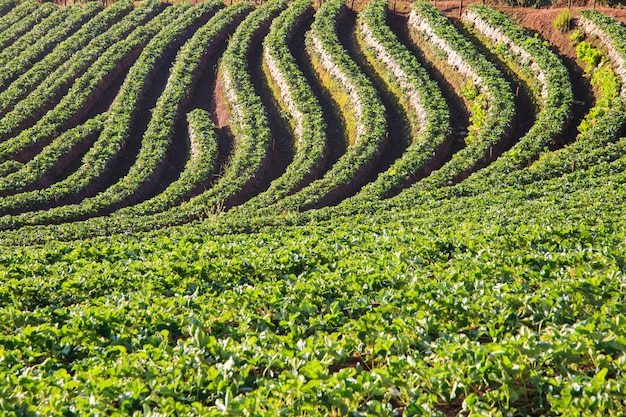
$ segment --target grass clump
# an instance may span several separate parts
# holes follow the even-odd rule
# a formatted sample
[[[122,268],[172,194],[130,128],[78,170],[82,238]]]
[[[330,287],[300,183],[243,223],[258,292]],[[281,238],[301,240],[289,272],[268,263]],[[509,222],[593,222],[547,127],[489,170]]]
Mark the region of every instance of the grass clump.
[[[567,9],[560,12],[555,18],[553,22],[553,27],[563,33],[569,32],[571,28],[571,22],[572,18],[570,10]]]

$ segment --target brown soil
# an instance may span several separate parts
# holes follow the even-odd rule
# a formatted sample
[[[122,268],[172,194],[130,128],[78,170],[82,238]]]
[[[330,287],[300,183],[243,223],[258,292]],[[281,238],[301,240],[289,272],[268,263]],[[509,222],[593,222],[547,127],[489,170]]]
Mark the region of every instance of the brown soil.
[[[212,103],[210,108],[214,115],[215,119],[216,127],[221,128],[225,127],[229,125],[229,112],[228,107],[224,93],[223,79],[220,76],[217,80],[216,84]]]
[[[218,156],[216,164],[219,168],[216,172],[215,179],[220,177],[226,165],[233,150],[234,144],[234,136],[229,125],[229,112],[224,91],[222,76],[218,73],[213,93],[210,95],[211,99],[209,106],[209,110],[213,116],[213,119],[216,126],[216,131],[218,138]]]

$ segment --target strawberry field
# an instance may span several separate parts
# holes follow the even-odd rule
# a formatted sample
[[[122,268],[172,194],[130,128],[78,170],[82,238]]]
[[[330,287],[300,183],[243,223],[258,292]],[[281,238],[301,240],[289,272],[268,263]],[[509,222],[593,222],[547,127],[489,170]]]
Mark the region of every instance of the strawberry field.
[[[518,11],[473,4],[461,10],[420,1],[402,8],[383,0],[354,5],[335,0],[313,5],[307,0],[271,0],[260,5],[244,2],[163,3],[154,0],[66,6],[0,0],[0,397],[0,414],[8,416],[626,416],[626,157],[626,29],[615,10],[575,9],[562,24],[538,32]]]

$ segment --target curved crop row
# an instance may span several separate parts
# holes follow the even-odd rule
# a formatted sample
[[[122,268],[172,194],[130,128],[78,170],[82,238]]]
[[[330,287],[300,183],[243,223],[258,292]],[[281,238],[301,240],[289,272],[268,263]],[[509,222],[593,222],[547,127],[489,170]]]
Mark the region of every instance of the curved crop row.
[[[0,53],[0,74],[0,85],[6,85],[29,69],[47,53],[69,35],[76,31],[85,24],[87,20],[93,18],[96,13],[102,9],[98,3],[91,2],[84,6],[74,5],[66,8],[67,16],[59,12],[40,24],[31,32],[33,43],[27,47],[23,47],[17,42]]]
[[[614,19],[595,10],[581,10],[577,24],[587,33],[596,37],[601,40],[607,50],[609,56],[615,66],[615,70],[622,82],[621,96],[626,97],[626,28]]]
[[[93,71],[94,63],[101,58],[106,51],[118,49],[122,45],[128,44],[127,40],[130,34],[134,32],[136,37],[145,36],[142,24],[150,20],[163,9],[163,4],[157,0],[151,0],[143,4],[129,14],[121,21],[108,30],[91,41],[83,48],[63,63],[40,84],[24,99],[18,102],[4,102],[0,96],[0,108],[4,111],[14,104],[14,108],[5,114],[0,121],[0,138],[5,139],[18,132],[30,121],[37,120],[62,97],[68,97],[62,93],[65,88],[77,85],[74,81],[80,78],[86,80],[88,71]],[[109,56],[114,52],[108,52]]]
[[[11,45],[21,40],[32,29],[38,25],[41,20],[45,19],[56,11],[61,12],[53,3],[44,3],[42,6],[38,7],[31,13],[2,32],[0,34],[0,51],[2,51]]]
[[[137,205],[126,207],[120,210],[116,214],[128,215],[154,213],[165,211],[185,198],[197,192],[208,181],[215,171],[218,153],[218,140],[210,113],[202,109],[196,109],[187,114],[188,132],[190,143],[190,156],[178,179],[169,185],[166,190],[152,198]]]
[[[328,153],[324,121],[320,104],[314,95],[305,77],[297,65],[288,45],[293,34],[303,22],[314,14],[310,0],[301,0],[295,2],[274,21],[263,44],[263,69],[279,103],[285,111],[296,139],[295,147],[296,151],[293,160],[282,175],[271,183],[266,191],[245,203],[245,208],[268,206],[300,188],[316,175],[319,168],[324,162]]]
[[[33,127],[23,130],[16,136],[0,144],[0,161],[4,161],[12,158],[20,160],[29,158],[32,148],[40,147],[54,136],[59,134],[70,124],[78,122],[88,111],[90,106],[115,78],[136,59],[142,49],[158,31],[172,20],[175,12],[169,8],[159,16],[134,30],[126,37],[108,48],[72,85],[67,94],[63,96],[58,104],[37,121]],[[18,105],[15,110],[22,108]]]
[[[28,0],[19,4],[13,8],[6,14],[0,18],[0,34],[5,32],[15,25],[18,25],[21,20],[36,12],[38,5],[37,1]]]
[[[67,164],[73,160],[72,155],[79,149],[86,149],[92,143],[102,130],[107,114],[100,114],[84,123],[63,133],[41,152],[31,160],[25,163],[15,172],[0,178],[0,195],[12,194],[30,189],[35,185],[45,186],[47,182],[46,177],[54,171],[61,171]]]
[[[270,23],[286,6],[286,0],[272,0],[254,11],[237,27],[220,62],[219,73],[222,78],[224,91],[229,109],[230,124],[235,140],[233,152],[221,177],[212,188],[201,194],[175,210],[177,215],[196,217],[219,207],[255,181],[261,173],[266,160],[271,139],[268,120],[260,97],[256,94],[249,71],[248,59],[258,34],[266,30]]]
[[[221,3],[215,1],[205,3],[180,15],[180,13],[191,6],[187,3],[181,3],[171,7],[147,24],[152,29],[144,28],[141,32],[150,35],[157,34],[146,46],[136,62],[131,68],[109,113],[101,135],[83,158],[81,167],[66,179],[43,190],[39,194],[27,193],[6,198],[0,206],[3,210],[12,210],[50,202],[54,199],[78,194],[86,190],[111,168],[112,162],[123,147],[128,137],[131,124],[135,116],[144,91],[150,83],[156,72],[163,63],[161,55],[175,44],[184,30],[203,15],[202,11],[212,13]],[[82,205],[58,207],[55,211],[42,211],[35,215],[23,214],[23,218],[32,217],[31,221],[35,218],[52,220],[61,216],[72,218],[73,212],[80,212]],[[127,38],[132,42],[133,36]]]
[[[118,128],[117,122],[123,123],[130,117],[126,112],[135,112],[135,105],[143,89],[143,80],[150,76],[149,72],[153,66],[150,62],[160,56],[147,48],[138,61],[131,69],[125,82],[105,124],[104,131],[99,139],[84,157],[81,168],[65,180],[35,193],[23,193],[0,200],[0,209],[5,212],[11,207],[26,207],[52,201],[59,196],[70,196],[87,187],[107,170],[107,163],[119,152],[121,144],[116,138],[118,129],[127,129],[123,126]],[[186,66],[188,70],[193,70],[193,66],[198,66],[201,58],[211,47],[225,41],[228,35],[251,9],[252,5],[248,3],[238,3],[218,12],[208,23],[201,27],[179,52],[179,56],[184,55],[179,64],[179,71],[184,72]],[[41,211],[33,213],[26,213],[17,217],[8,216],[0,219],[0,227],[9,228],[18,227],[24,224],[37,224],[51,219],[61,221],[61,214],[66,213],[70,217],[87,212],[92,212],[99,207],[90,203],[89,207],[85,204],[76,209],[80,205],[59,207],[54,211]],[[127,216],[131,223],[136,222],[136,216]],[[96,224],[101,219],[92,219]],[[86,227],[79,224],[75,228]],[[96,199],[93,203],[100,203]],[[161,43],[156,41],[155,46]],[[178,5],[172,7],[183,7]],[[168,29],[175,32],[173,28]]]
[[[79,51],[98,36],[108,30],[110,26],[132,10],[132,4],[128,1],[118,1],[101,12],[82,26],[78,31],[63,41],[41,60],[36,63],[27,71],[14,81],[11,72],[0,71],[0,115],[3,115],[47,78],[48,89],[54,80],[48,77],[60,66],[72,59],[80,58],[81,54]],[[64,72],[68,69],[66,64]]]
[[[356,197],[376,200],[387,197],[391,192],[409,185],[413,180],[429,163],[440,145],[444,143],[449,126],[449,115],[447,105],[437,85],[429,76],[425,69],[421,67],[414,56],[402,45],[386,23],[386,8],[389,0],[371,0],[359,16],[357,36],[362,44],[366,57],[390,88],[404,108],[411,127],[411,143],[402,156],[386,171],[380,174],[375,181],[364,186]]]
[[[339,41],[337,33],[338,20],[345,11],[345,2],[341,0],[332,0],[324,3],[317,12],[310,31],[306,35],[306,49],[322,79],[329,79],[326,86],[335,100],[340,103],[341,110],[347,118],[347,128],[351,145],[345,155],[340,158],[323,177],[313,182],[294,194],[277,203],[277,210],[306,210],[318,206],[323,199],[334,200],[347,188],[360,185],[361,176],[376,163],[386,139],[387,127],[385,116],[385,109],[372,83],[350,57]]]
[[[464,20],[470,22],[477,31],[496,45],[493,49],[506,60],[516,66],[517,70],[530,72],[526,77],[538,85],[534,90],[540,91],[536,98],[540,108],[533,126],[511,149],[477,176],[486,176],[495,171],[510,172],[522,166],[532,160],[563,132],[564,127],[570,118],[573,99],[572,85],[566,68],[558,57],[539,39],[530,35],[501,12],[482,5],[471,5],[466,9]]]
[[[448,19],[441,15],[437,9],[424,1],[415,2],[408,21],[412,30],[417,31],[428,45],[434,46],[436,51],[444,56],[448,65],[456,70],[465,80],[463,87],[471,93],[466,94],[470,101],[471,120],[470,133],[465,139],[466,147],[454,154],[450,160],[442,167],[407,190],[408,195],[420,190],[434,189],[450,184],[468,174],[482,164],[492,148],[497,145],[508,135],[511,121],[514,113],[514,99],[510,87],[501,74],[471,42],[459,33]]]

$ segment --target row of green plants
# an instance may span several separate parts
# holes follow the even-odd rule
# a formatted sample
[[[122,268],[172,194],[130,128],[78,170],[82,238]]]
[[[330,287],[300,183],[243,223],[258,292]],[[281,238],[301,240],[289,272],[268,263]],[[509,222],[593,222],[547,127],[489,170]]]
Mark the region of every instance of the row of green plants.
[[[101,58],[105,53],[110,56],[114,53],[107,52],[128,43],[124,41],[135,31],[135,37],[147,36],[141,26],[163,10],[163,5],[160,1],[154,0],[145,3],[134,10],[118,23],[105,32],[95,38],[79,51],[74,50],[74,54],[71,59],[66,59],[53,71],[46,74],[47,78],[37,85],[34,90],[19,102],[12,100],[8,102],[2,101],[0,105],[3,110],[15,106],[0,119],[0,138],[7,139],[21,132],[25,124],[32,120],[36,121],[57,104],[59,100],[68,96],[66,92],[68,88],[77,88],[76,80],[89,81],[92,77],[87,73],[94,72],[103,65],[93,65],[97,61],[104,62]],[[86,87],[92,90],[99,85],[93,83]],[[115,62],[112,67],[108,64],[109,70],[113,70],[119,62]],[[1,158],[6,160],[8,155],[2,153]],[[70,112],[64,112],[68,117]]]
[[[85,221],[48,226],[40,228],[54,230],[63,235],[70,236],[113,233],[132,230],[151,230],[170,224],[183,223],[207,214],[204,209],[208,201],[217,204],[222,201],[222,195],[213,195],[215,186],[205,192],[176,208],[157,214],[138,217],[129,210],[126,214],[115,215],[116,222],[111,222],[109,217],[96,217]],[[217,13],[208,23],[198,30],[190,42],[184,47],[190,56],[201,56],[206,52],[207,46],[222,43],[235,28],[241,26],[241,21],[253,8],[252,3],[240,2]],[[80,170],[66,179],[47,188],[33,192],[22,193],[4,198],[0,204],[6,203],[2,209],[6,212],[6,206],[28,207],[36,203],[40,204],[52,201],[59,195],[68,197],[73,194],[73,188],[87,172],[96,168],[101,155],[90,150],[84,158]],[[21,227],[25,224],[37,224],[50,221],[52,214],[55,222],[62,222],[64,207],[60,207],[54,212],[42,211],[15,216],[4,216],[0,221],[5,228]],[[155,197],[147,208],[148,212],[164,202],[168,207],[173,204],[181,190],[172,189],[165,192],[165,197]],[[263,11],[257,14],[258,26],[271,19]],[[117,118],[110,115],[105,123],[114,123]],[[248,33],[243,38],[242,43],[254,36]],[[107,144],[98,140],[95,147],[102,147]],[[173,186],[187,186],[190,184],[179,184],[175,182]],[[69,213],[73,216],[81,214],[77,212]],[[277,14],[279,10],[274,9],[273,14]],[[188,63],[190,67],[198,64]],[[278,7],[285,7],[283,2]],[[86,209],[90,207],[79,206]]]
[[[0,51],[8,47],[18,40],[19,40],[39,23],[59,9],[51,3],[47,3],[39,7],[36,7],[32,12],[0,33]]]
[[[302,23],[311,17],[314,13],[310,0],[300,0],[295,2],[272,22],[270,30],[263,43],[263,70],[276,100],[279,104],[294,136],[295,142],[293,146],[295,153],[292,161],[282,175],[271,183],[267,190],[245,203],[244,208],[249,209],[268,206],[301,188],[315,176],[323,165],[328,154],[325,122],[320,104],[303,73],[298,67],[289,46],[292,36]]]
[[[63,170],[65,166],[72,162],[74,152],[87,149],[100,134],[108,114],[102,113],[77,126],[62,133],[58,137],[33,158],[21,165],[19,169],[11,173],[3,172],[0,178],[0,195],[4,196],[26,191],[39,185],[46,186],[45,181],[50,175]]]
[[[96,100],[102,95],[104,91],[136,58],[144,47],[159,30],[173,19],[174,10],[167,10],[145,24],[135,29],[103,52],[97,59],[81,76],[74,80],[68,91],[54,107],[39,118],[34,126],[19,132],[19,134],[5,141],[0,144],[0,161],[4,161],[12,158],[19,159],[19,156],[33,147],[45,145],[53,138],[85,115]],[[14,110],[2,120],[15,120],[10,118],[14,113],[24,110],[23,102],[31,111],[38,112],[33,107],[41,106],[46,101],[42,97],[36,98],[31,94],[32,100],[27,99],[19,103]],[[162,3],[154,1],[146,4],[142,7],[151,8],[150,3],[154,6],[153,10],[160,9]],[[33,114],[24,118],[33,118]]]
[[[135,197],[135,193],[144,185],[154,181],[160,169],[167,160],[167,155],[174,131],[195,84],[199,77],[203,59],[211,53],[210,45],[200,45],[194,40],[202,37],[195,31],[204,24],[212,25],[210,18],[215,15],[218,10],[224,6],[221,0],[216,0],[200,4],[192,8],[159,33],[150,44],[151,50],[145,54],[152,73],[158,70],[156,63],[167,49],[179,49],[173,64],[164,90],[151,112],[151,118],[143,135],[140,149],[129,171],[124,177],[101,193],[84,201],[74,209],[77,215],[96,212],[109,207],[114,207],[127,199]],[[125,147],[122,140],[107,141],[107,145],[113,152],[108,151],[116,156]],[[124,136],[128,137],[132,121],[125,126]],[[137,85],[137,95],[141,95],[144,87]],[[140,209],[134,209],[133,214],[140,214]],[[180,48],[182,40],[187,40],[184,45]],[[222,17],[218,15],[217,22],[221,21]],[[119,137],[119,134],[113,134],[112,138]],[[169,201],[170,205],[177,201]],[[151,210],[149,203],[146,207]]]
[[[624,160],[618,176],[605,170],[596,178],[580,173],[522,189],[498,189],[479,197],[460,198],[404,210],[392,209],[358,217],[344,216],[294,227],[266,225],[243,234],[217,233],[208,223],[173,229],[150,236],[125,235],[29,248],[5,248],[0,256],[0,338],[0,373],[5,383],[0,389],[0,405],[5,413],[25,413],[35,409],[49,416],[71,411],[109,414],[254,415],[409,415],[444,416],[453,411],[470,415],[552,415],[618,416],[624,410],[626,369],[623,303],[624,233]]]
[[[4,115],[8,111],[17,103],[25,97],[52,74],[60,66],[64,64],[95,38],[105,32],[116,22],[132,10],[132,2],[120,1],[98,13],[94,18],[87,22],[76,32],[61,42],[50,52],[14,81],[11,72],[0,72],[0,115]]]
[[[482,5],[472,5],[466,9],[464,17],[478,33],[487,38],[492,49],[500,58],[511,66],[515,72],[520,74],[524,80],[528,80],[538,109],[533,126],[514,146],[486,169],[477,175],[482,178],[489,176],[496,172],[508,173],[525,166],[559,138],[571,117],[573,101],[573,90],[567,69],[557,55],[540,39],[529,34],[502,12]]]
[[[385,116],[386,111],[372,83],[349,55],[338,38],[337,29],[341,22],[342,15],[346,12],[346,3],[341,0],[333,0],[324,3],[318,10],[310,30],[306,35],[306,49],[317,72],[345,118],[349,145],[346,152],[323,176],[296,193],[287,197],[276,204],[272,209],[282,211],[305,210],[317,207],[323,199],[338,199],[347,187],[358,185],[371,167],[376,164],[387,139],[387,126]]]
[[[211,188],[180,206],[150,221],[180,222],[190,218],[199,218],[214,210],[220,210],[223,205],[247,188],[257,186],[263,175],[268,161],[268,154],[271,143],[271,133],[265,109],[260,98],[256,93],[250,72],[248,57],[252,54],[253,48],[260,47],[260,35],[267,32],[271,23],[287,6],[287,1],[275,0],[266,3],[249,14],[243,22],[236,29],[219,64],[218,75],[228,107],[229,121],[234,139],[233,149],[228,161],[219,178]]]
[[[41,15],[33,14],[30,18],[35,20],[28,22],[25,20],[20,22],[19,25],[14,25],[11,29],[0,33],[0,65],[4,66],[9,61],[23,50],[31,46],[45,36],[50,29],[60,25],[68,16],[72,8],[58,8],[53,5],[49,4],[41,9],[47,9]],[[18,26],[21,33],[16,33]],[[77,6],[72,9],[77,10]]]
[[[449,127],[449,110],[439,88],[413,55],[402,45],[386,23],[388,0],[372,0],[359,15],[357,36],[365,55],[392,92],[398,99],[400,104],[404,109],[410,124],[410,144],[399,159],[387,170],[381,173],[376,180],[365,185],[356,198],[375,200],[382,199],[414,182],[417,176],[422,174],[440,146],[445,142]]]
[[[5,14],[0,18],[0,33],[10,30],[11,27],[18,24],[22,19],[27,18],[30,14],[35,13],[38,7],[39,7],[37,1],[25,1],[16,5],[11,2],[10,5],[11,9]]]
[[[190,144],[190,155],[179,177],[162,192],[153,197],[138,204],[126,207],[116,213],[122,215],[144,214],[163,212],[190,197],[204,190],[204,186],[209,183],[216,169],[218,154],[218,138],[215,132],[215,126],[211,118],[211,114],[204,109],[195,109],[186,115],[188,126],[188,133]]]
[[[43,22],[29,34],[33,38],[28,42],[30,46],[18,46],[17,42],[9,48],[3,50],[0,56],[0,64],[3,75],[2,79],[12,81],[23,74],[61,42],[78,30],[90,19],[94,17],[102,8],[96,3],[92,3],[85,6],[70,6],[65,9],[67,16],[63,13],[56,13],[49,19]]]
[[[509,84],[495,67],[477,48],[472,42],[465,37],[431,4],[420,1],[414,3],[409,20],[410,27],[419,46],[427,50],[434,47],[434,55],[443,55],[443,59],[462,79],[458,88],[463,94],[470,112],[470,122],[464,148],[457,152],[440,168],[405,191],[404,195],[418,195],[427,190],[437,189],[462,179],[487,163],[492,149],[510,136],[510,126],[514,113],[514,97]],[[450,72],[449,68],[444,74]]]
[[[206,2],[194,8],[188,3],[183,3],[172,6],[147,24],[151,29],[145,28],[141,32],[146,33],[152,38],[130,70],[109,113],[101,135],[83,158],[82,163],[78,170],[62,181],[54,184],[37,194],[29,193],[30,200],[18,195],[14,196],[11,200],[22,205],[28,201],[31,206],[35,201],[40,204],[51,200],[84,192],[96,181],[110,171],[113,162],[128,139],[131,125],[145,90],[164,63],[162,58],[169,48],[174,48],[183,41],[185,30],[214,13],[222,2]],[[78,204],[60,207],[46,211],[40,211],[29,214],[24,214],[20,218],[27,222],[53,222],[62,220],[70,220],[76,216],[97,214],[103,207],[107,207],[121,200],[114,200],[105,192]],[[131,45],[135,37],[131,35],[128,39]],[[14,219],[11,223],[18,221]]]

